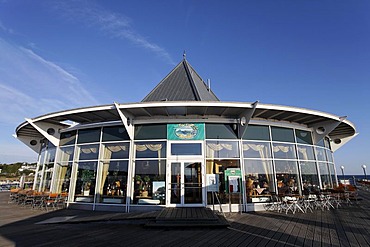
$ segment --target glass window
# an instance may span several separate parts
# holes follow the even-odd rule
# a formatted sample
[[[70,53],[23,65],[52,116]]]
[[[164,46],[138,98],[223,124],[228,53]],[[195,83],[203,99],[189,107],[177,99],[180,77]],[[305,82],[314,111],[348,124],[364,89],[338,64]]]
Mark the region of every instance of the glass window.
[[[316,147],[315,148],[316,152],[316,156],[317,160],[322,161],[326,161],[326,152],[324,148]]]
[[[320,187],[317,169],[316,164],[315,162],[300,162],[301,173],[302,177],[303,189],[303,193],[307,195],[309,193],[318,191]]]
[[[79,160],[94,160],[98,159],[99,149],[99,145],[97,144],[94,144],[90,145],[80,145],[78,146],[79,156]]]
[[[328,162],[333,162],[333,156],[331,151],[327,149],[326,150],[326,156],[328,160]]]
[[[78,170],[76,182],[75,193],[75,201],[78,202],[93,202],[94,200],[95,188],[96,180],[97,162],[95,161],[93,162],[79,162],[78,165]]]
[[[299,159],[302,160],[315,160],[314,151],[313,147],[311,146],[301,145],[297,145],[298,155]]]
[[[313,144],[312,141],[311,132],[307,131],[301,130],[296,129],[295,131],[296,135],[297,143],[308,144]]]
[[[330,141],[326,136],[324,139],[324,141],[325,147],[331,150]]]
[[[331,181],[331,188],[335,187],[336,186],[338,185],[336,183],[337,177],[335,173],[335,169],[334,164],[332,164],[328,163],[328,165]]]
[[[246,193],[248,202],[264,202],[267,200],[262,196],[269,196],[271,192],[275,192],[273,173],[272,165],[272,161],[264,160],[251,160],[247,159],[249,160],[244,160],[244,172],[246,176],[245,178],[246,184]]]
[[[77,143],[84,143],[99,142],[100,138],[100,134],[101,128],[99,127],[100,128],[85,129],[79,130],[78,133],[78,138]]]
[[[238,142],[234,141],[207,141],[206,144],[206,157],[209,158],[239,158],[239,153]]]
[[[217,199],[216,197],[212,198],[213,194],[211,192],[207,192],[207,197],[208,205],[211,205],[213,199],[216,203],[218,199],[221,204],[231,203],[236,204],[240,204],[241,194],[237,193],[228,194],[227,185],[225,174],[227,170],[231,170],[240,169],[240,160],[224,159],[215,159],[213,160],[207,160],[206,165],[206,174],[215,174],[216,179],[219,183],[219,196]]]
[[[294,140],[294,136],[293,129],[278,127],[271,127],[272,139],[274,141],[291,142],[295,142]]]
[[[172,143],[171,146],[171,155],[202,155],[202,148],[201,143]]]
[[[233,129],[233,124],[207,124],[205,125],[206,129],[206,138],[209,139],[237,139],[237,128]]]
[[[53,145],[52,147],[48,147],[47,152],[46,156],[47,155],[46,163],[54,163],[55,159],[56,149]]]
[[[103,131],[102,140],[103,142],[110,141],[115,141],[128,140],[130,139],[124,126],[114,126],[110,127],[103,127]]]
[[[324,140],[322,139],[315,145],[318,146],[325,147],[324,142]]]
[[[243,139],[252,140],[270,140],[269,129],[269,127],[268,126],[256,125],[248,125],[245,133],[243,137]]]
[[[102,145],[103,147],[103,159],[107,160],[114,159],[128,159],[129,157],[129,143],[125,142],[120,142],[122,143],[107,143]]]
[[[98,197],[97,201],[104,203],[123,204],[126,200],[127,181],[128,173],[128,160],[122,161],[111,161],[103,162],[102,167],[101,186],[99,189]]]
[[[167,139],[167,125],[136,125],[135,128],[135,137],[133,137],[137,140],[154,139]]]
[[[288,144],[276,143],[271,144],[273,145],[274,158],[277,159],[294,159],[296,158],[295,145],[293,144]]]
[[[66,145],[70,145],[75,144],[76,136],[76,131],[68,131],[70,132],[65,132],[60,134],[60,143],[59,145],[61,146]]]
[[[166,158],[166,142],[136,142],[135,144],[135,148],[136,158]]]
[[[321,179],[322,187],[323,189],[327,189],[331,187],[330,176],[328,167],[326,162],[320,162],[318,163],[319,167],[319,170]]]
[[[276,180],[278,184],[278,193],[281,194],[287,194],[291,193],[298,194],[299,192],[299,179],[297,166],[297,162],[293,161],[283,161],[279,160],[275,162],[276,176]]]
[[[55,179],[54,184],[56,184],[56,186],[54,190],[55,193],[69,192],[69,188],[71,175],[72,167],[72,162],[67,162],[69,163],[65,163],[57,164],[55,168],[56,177],[55,175],[56,181]]]
[[[67,147],[61,147],[59,150],[59,161],[60,163],[69,162],[73,161],[74,147],[75,146],[69,146]]]
[[[251,142],[243,142],[243,152],[244,158],[260,158],[262,159],[271,158],[271,152],[270,143],[268,142],[253,142],[249,141]]]
[[[41,189],[40,191],[46,192],[50,191],[52,179],[53,169],[54,164],[44,164],[43,171],[43,179]]]
[[[165,183],[166,165],[166,161],[156,160],[142,160],[138,161],[135,161],[135,168],[134,187],[133,204],[148,204],[149,201],[152,206],[157,204],[164,205],[165,203]]]

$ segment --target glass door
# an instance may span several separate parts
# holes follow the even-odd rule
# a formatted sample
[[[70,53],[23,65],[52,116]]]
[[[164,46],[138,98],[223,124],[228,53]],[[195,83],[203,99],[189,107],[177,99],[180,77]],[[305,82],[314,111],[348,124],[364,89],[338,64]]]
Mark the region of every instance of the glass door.
[[[204,194],[202,162],[198,161],[175,161],[173,162],[169,161],[169,166],[167,179],[168,183],[167,197],[168,199],[167,204],[170,206],[178,206],[182,207],[189,206],[193,207],[196,206],[204,206],[204,199],[203,201]]]

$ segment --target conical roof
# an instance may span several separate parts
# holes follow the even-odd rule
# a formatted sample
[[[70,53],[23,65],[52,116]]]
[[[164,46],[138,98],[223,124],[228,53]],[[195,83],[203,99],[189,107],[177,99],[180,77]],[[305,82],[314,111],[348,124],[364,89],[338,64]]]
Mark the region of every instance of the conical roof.
[[[187,61],[185,58],[152,90],[141,102],[166,101],[220,101],[217,97],[210,89],[196,72]]]

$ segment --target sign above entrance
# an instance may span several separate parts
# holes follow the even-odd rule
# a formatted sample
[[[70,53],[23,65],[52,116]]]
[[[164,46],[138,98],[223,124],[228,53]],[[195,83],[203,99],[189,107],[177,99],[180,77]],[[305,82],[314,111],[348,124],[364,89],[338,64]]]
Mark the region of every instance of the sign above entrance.
[[[204,131],[205,127],[204,123],[186,123],[182,124],[167,124],[167,139],[170,140],[204,140],[204,135],[205,137]]]

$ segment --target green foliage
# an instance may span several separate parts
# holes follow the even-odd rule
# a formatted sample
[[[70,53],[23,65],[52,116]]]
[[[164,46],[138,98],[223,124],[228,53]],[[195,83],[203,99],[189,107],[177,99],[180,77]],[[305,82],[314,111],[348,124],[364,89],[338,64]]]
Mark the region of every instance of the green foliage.
[[[3,165],[2,168],[2,173],[5,174],[14,175],[18,175],[19,173],[18,169],[21,168],[21,167],[23,163],[15,163],[17,164]]]

